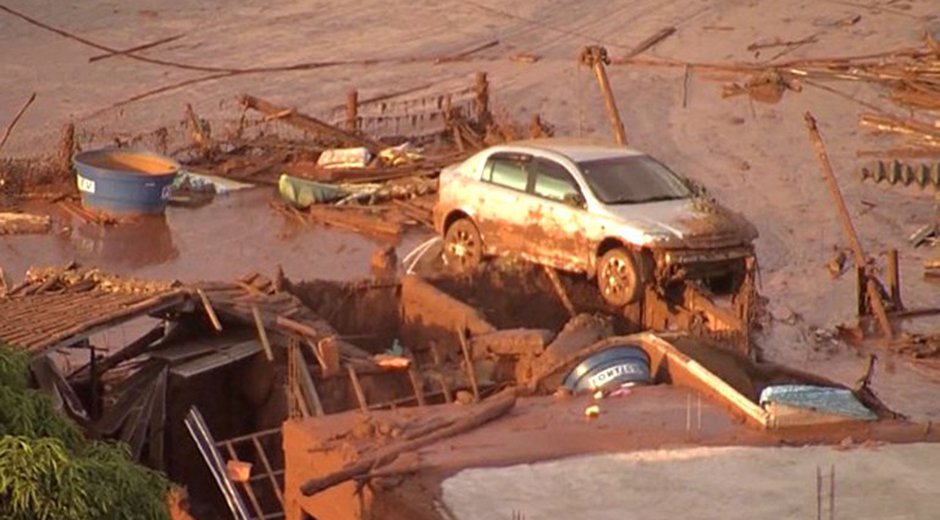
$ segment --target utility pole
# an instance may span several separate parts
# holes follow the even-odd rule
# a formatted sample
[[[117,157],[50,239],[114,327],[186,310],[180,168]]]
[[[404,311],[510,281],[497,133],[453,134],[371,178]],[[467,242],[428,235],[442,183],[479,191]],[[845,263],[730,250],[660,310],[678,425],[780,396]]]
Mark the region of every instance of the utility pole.
[[[594,72],[604,99],[606,108],[614,136],[619,144],[623,146],[627,146],[628,142],[623,124],[615,100],[606,71],[606,65],[610,63],[606,48],[594,45],[596,46],[587,46],[583,48],[580,56],[580,63],[592,68]]]

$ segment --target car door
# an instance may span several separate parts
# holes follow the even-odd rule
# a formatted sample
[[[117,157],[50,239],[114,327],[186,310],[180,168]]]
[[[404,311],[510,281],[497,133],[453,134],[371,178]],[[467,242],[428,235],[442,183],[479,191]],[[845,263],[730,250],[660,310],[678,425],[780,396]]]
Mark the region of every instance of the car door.
[[[524,228],[528,216],[524,210],[526,199],[530,197],[527,192],[531,182],[528,171],[525,166],[531,159],[530,155],[515,153],[494,153],[485,163],[481,177],[481,182],[485,192],[477,209],[477,223],[488,252],[497,254],[505,252],[524,253]]]
[[[532,183],[531,190],[535,207],[530,211],[533,225],[537,227],[539,233],[530,237],[530,245],[538,262],[571,271],[582,271],[586,269],[585,261],[590,255],[588,239],[586,235],[585,223],[588,216],[585,205],[585,199],[575,179],[564,165],[547,158],[535,158],[528,163]]]

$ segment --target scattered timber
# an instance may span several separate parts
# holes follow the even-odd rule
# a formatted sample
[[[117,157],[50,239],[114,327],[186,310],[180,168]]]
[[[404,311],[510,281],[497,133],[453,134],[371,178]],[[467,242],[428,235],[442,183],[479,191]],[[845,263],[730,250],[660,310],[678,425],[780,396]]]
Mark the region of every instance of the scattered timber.
[[[446,426],[407,441],[388,445],[362,458],[357,462],[324,477],[310,480],[301,485],[301,491],[304,496],[310,496],[350,480],[366,476],[378,467],[391,463],[399,455],[419,449],[439,441],[465,433],[506,414],[514,407],[516,400],[514,389],[510,389],[498,395],[470,407],[466,415]]]
[[[382,143],[369,137],[358,135],[308,115],[300,113],[293,109],[279,106],[262,99],[249,95],[244,95],[240,98],[243,106],[260,112],[269,116],[276,117],[280,120],[297,128],[334,139],[346,145],[366,147],[375,155],[387,146]]]

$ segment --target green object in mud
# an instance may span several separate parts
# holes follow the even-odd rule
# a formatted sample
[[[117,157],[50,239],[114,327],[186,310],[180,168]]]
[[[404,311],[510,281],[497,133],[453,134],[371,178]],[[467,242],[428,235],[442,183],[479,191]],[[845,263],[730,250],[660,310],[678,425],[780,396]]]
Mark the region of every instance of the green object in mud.
[[[349,195],[351,191],[332,184],[323,183],[282,174],[279,179],[278,186],[279,192],[282,198],[299,208],[306,208],[312,205],[333,202]]]

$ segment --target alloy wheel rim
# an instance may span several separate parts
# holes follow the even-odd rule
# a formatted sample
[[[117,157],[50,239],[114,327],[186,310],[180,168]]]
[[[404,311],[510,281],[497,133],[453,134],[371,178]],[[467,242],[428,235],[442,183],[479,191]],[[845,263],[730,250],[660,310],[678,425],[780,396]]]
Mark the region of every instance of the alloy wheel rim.
[[[616,258],[610,258],[606,264],[603,272],[605,283],[604,292],[609,295],[618,295],[624,293],[631,283],[626,271],[626,264],[622,259]]]

